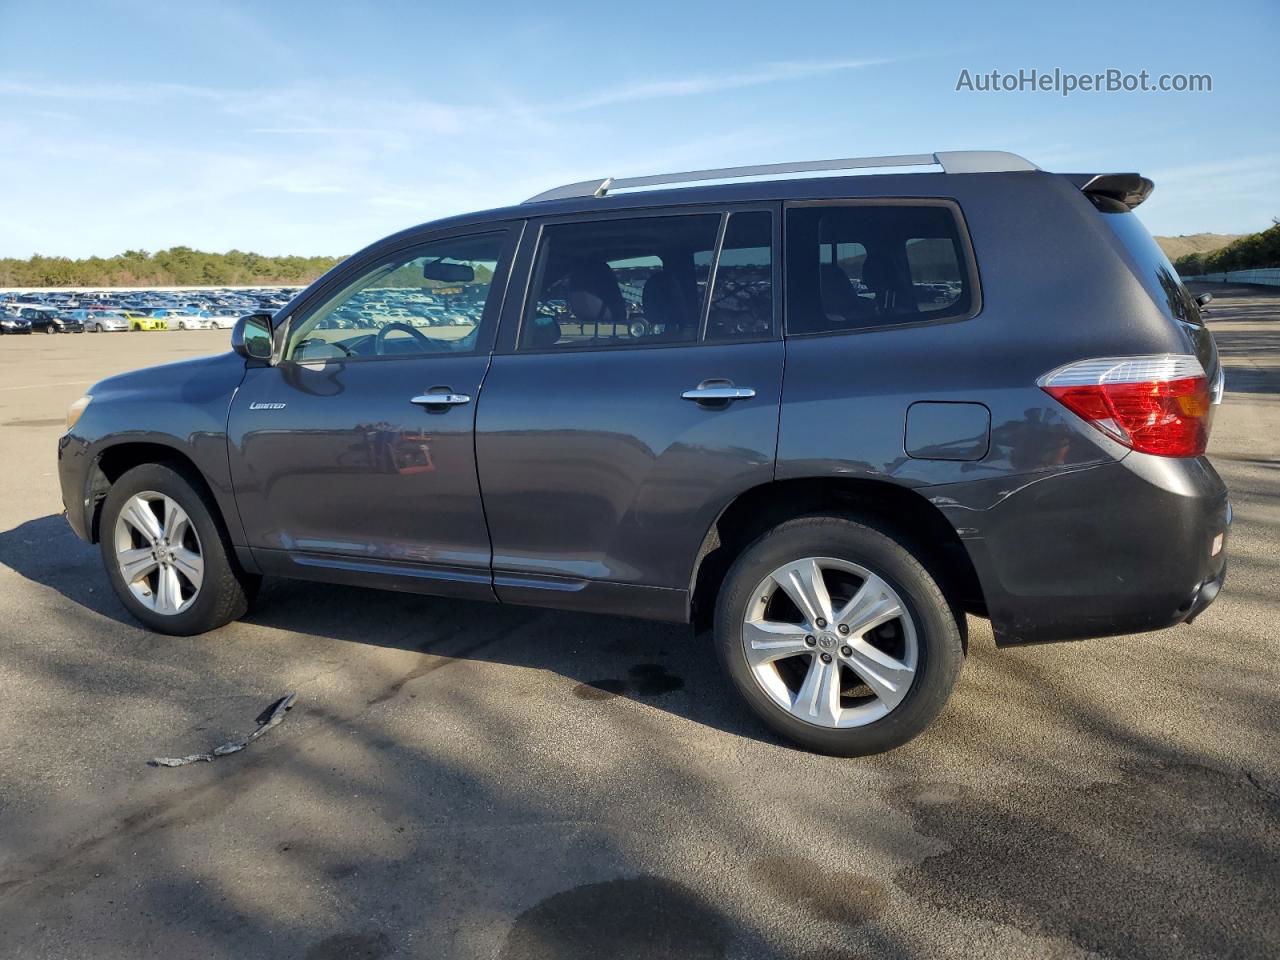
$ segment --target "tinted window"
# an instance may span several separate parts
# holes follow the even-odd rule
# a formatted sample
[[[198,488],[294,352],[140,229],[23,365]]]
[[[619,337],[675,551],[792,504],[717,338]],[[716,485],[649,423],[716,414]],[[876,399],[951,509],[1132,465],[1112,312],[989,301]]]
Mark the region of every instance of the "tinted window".
[[[787,213],[788,328],[791,333],[831,332],[969,314],[973,301],[970,276],[955,216],[948,207],[925,205],[852,205],[796,207]]]
[[[765,210],[730,214],[715,275],[715,281],[709,309],[706,339],[735,339],[767,336],[772,333],[773,318],[772,249],[772,215]]]
[[[533,277],[532,293],[522,327],[520,347],[526,349],[613,347],[697,341],[708,275],[721,219],[719,214],[681,216],[625,218],[546,226],[543,232]]]
[[[1102,217],[1136,262],[1140,279],[1165,307],[1174,319],[1195,323],[1203,322],[1198,304],[1186,289],[1166,256],[1136,215],[1129,212],[1106,212]]]
[[[291,332],[287,358],[301,363],[378,356],[414,356],[472,351],[475,345],[505,237],[502,232],[441,240],[411,248],[384,259],[315,309]]]

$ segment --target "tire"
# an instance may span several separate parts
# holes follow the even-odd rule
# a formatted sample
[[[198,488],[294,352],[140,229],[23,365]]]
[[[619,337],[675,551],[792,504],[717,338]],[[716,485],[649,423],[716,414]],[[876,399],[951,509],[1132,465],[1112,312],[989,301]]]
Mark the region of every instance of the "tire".
[[[125,472],[110,488],[102,509],[99,532],[101,554],[111,585],[127,610],[144,625],[160,633],[187,636],[205,633],[237,619],[247,612],[261,580],[240,567],[210,495],[181,471],[165,464],[144,464]],[[156,567],[153,556],[137,558],[143,563],[150,562],[155,571],[129,585],[117,554],[131,538],[134,556],[148,552],[155,543],[140,534],[138,525],[120,517],[128,506],[131,518],[140,499],[156,504],[150,517],[158,529],[181,538],[161,547],[161,556],[168,554],[175,561],[168,566],[177,568],[176,578],[178,602],[165,604],[166,592],[158,583],[164,566]],[[169,500],[186,516],[190,530],[177,520],[168,531],[161,519],[168,511]],[[182,565],[178,558],[195,553],[203,568],[198,583],[185,572],[194,565]]]
[[[788,521],[768,531],[743,551],[728,571],[717,598],[714,635],[720,661],[750,709],[774,731],[808,749],[837,756],[859,756],[883,752],[902,745],[923,731],[945,706],[962,666],[963,650],[958,620],[937,582],[904,545],[892,535],[846,516],[809,516]],[[851,634],[841,636],[839,624],[827,623],[823,630],[791,598],[811,568],[831,597],[826,605],[835,621],[852,595],[863,596],[865,616],[848,616]],[[861,633],[861,626],[898,609],[902,614]],[[790,590],[773,576],[787,569],[799,571],[800,581],[784,575]],[[820,655],[831,659],[820,666]]]
[[[51,335],[57,332],[55,328],[51,325],[45,329],[46,334]]]

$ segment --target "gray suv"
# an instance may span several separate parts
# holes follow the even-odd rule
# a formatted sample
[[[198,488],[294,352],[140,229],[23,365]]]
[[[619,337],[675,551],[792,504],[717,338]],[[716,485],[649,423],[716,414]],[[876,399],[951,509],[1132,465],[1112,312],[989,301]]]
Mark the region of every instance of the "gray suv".
[[[750,708],[775,730],[806,747],[846,756],[892,749],[921,731],[945,705],[964,659],[966,613],[989,618],[999,646],[1153,630],[1192,620],[1220,591],[1231,512],[1225,486],[1203,453],[1223,379],[1215,346],[1193,299],[1132,211],[1153,188],[1138,174],[1052,175],[1006,152],[960,152],[780,165],[570,184],[511,207],[437,221],[396,234],[347,259],[276,312],[241,318],[227,354],[110,377],[75,404],[59,449],[60,482],[71,527],[100,548],[113,588],[133,617],[166,634],[201,634],[245,614],[263,574],[708,625],[725,671]],[[872,175],[793,176],[864,168]]]

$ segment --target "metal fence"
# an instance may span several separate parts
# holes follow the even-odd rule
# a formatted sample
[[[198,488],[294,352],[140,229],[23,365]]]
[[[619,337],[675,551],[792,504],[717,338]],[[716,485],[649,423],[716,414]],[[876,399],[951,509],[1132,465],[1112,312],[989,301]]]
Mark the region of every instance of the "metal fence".
[[[1255,269],[1182,276],[1183,281],[1253,284],[1273,286],[1280,286],[1280,268]]]

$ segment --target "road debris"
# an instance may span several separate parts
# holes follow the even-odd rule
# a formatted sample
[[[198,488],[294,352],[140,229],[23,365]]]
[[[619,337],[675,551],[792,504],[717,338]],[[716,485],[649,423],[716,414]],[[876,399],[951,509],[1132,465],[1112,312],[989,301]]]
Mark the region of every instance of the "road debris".
[[[194,754],[177,758],[156,757],[149,761],[151,766],[178,767],[197,762],[210,762],[219,757],[239,752],[282,721],[295,702],[296,693],[290,693],[267,707],[258,717],[258,727],[252,732],[243,737],[227,742],[214,748],[211,752]]]

